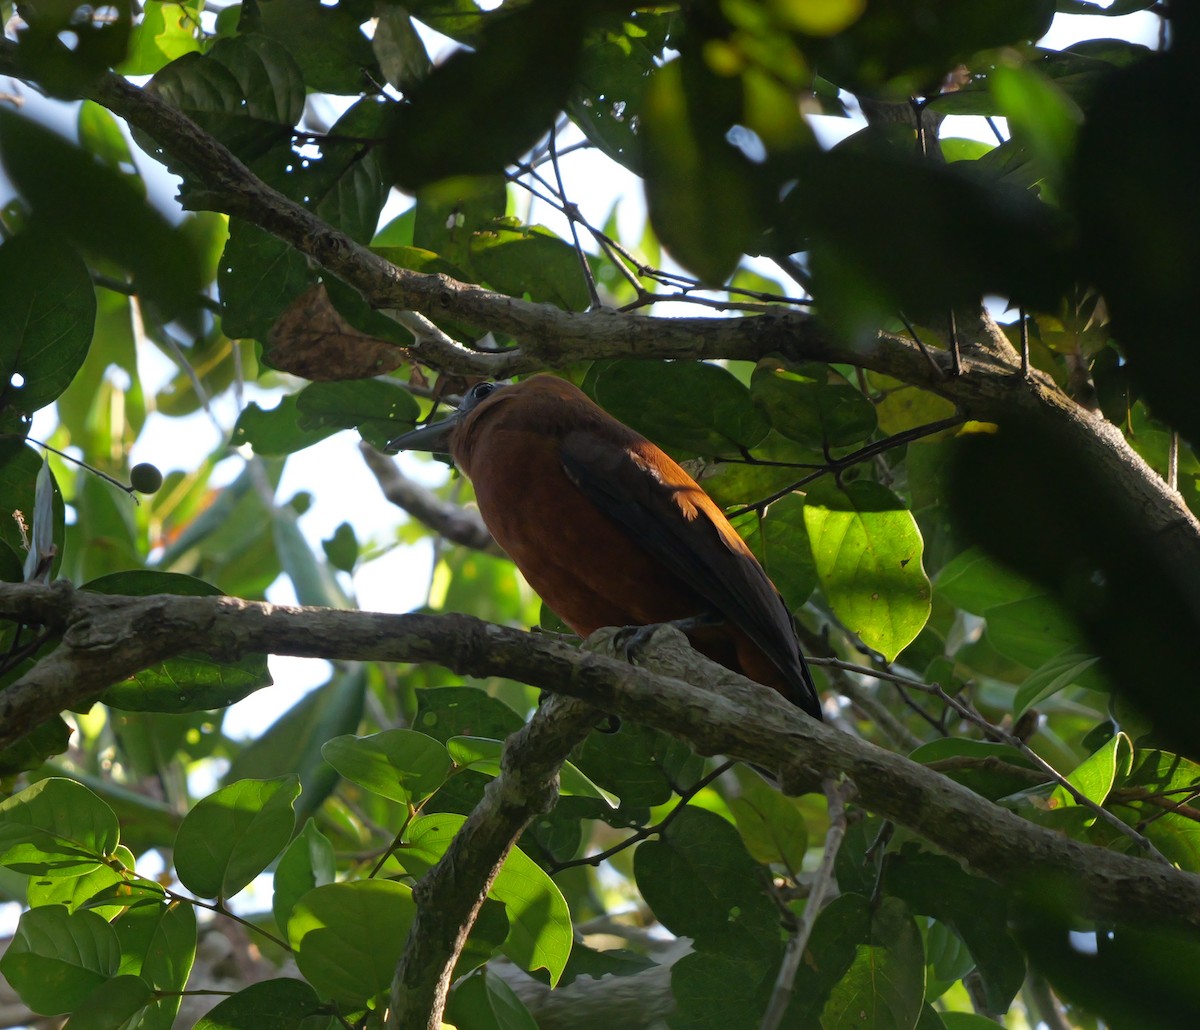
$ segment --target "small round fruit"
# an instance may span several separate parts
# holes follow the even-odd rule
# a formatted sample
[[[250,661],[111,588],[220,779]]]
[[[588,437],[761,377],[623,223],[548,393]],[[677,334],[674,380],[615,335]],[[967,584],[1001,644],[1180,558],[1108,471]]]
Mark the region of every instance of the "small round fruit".
[[[163,483],[163,476],[160,470],[154,465],[150,463],[139,463],[132,468],[130,474],[130,481],[133,489],[142,494],[152,494],[158,491]]]

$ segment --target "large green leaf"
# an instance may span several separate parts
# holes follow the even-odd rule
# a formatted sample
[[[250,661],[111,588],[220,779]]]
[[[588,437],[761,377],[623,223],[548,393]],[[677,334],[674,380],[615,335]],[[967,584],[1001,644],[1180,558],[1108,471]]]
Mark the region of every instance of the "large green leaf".
[[[660,241],[677,261],[709,285],[719,285],[731,275],[742,255],[749,249],[762,228],[759,200],[764,191],[757,167],[726,136],[742,113],[738,79],[714,75],[694,51],[655,69],[645,88],[638,132],[649,216]]]
[[[795,611],[804,605],[817,585],[818,579],[804,513],[805,497],[794,492],[772,503],[765,514],[751,513],[735,521],[736,527],[777,587],[790,611]]]
[[[821,1027],[837,1030],[865,1025],[902,1027],[915,1025],[924,1003],[924,950],[920,934],[914,921],[904,905],[894,898],[885,898],[872,913],[868,935],[858,943],[854,960],[834,988],[822,1012]]]
[[[190,239],[146,201],[141,182],[96,161],[92,155],[36,123],[0,109],[0,149],[8,175],[37,214],[38,221],[95,255],[109,259],[130,273],[139,297],[169,317],[197,309],[202,283],[202,257]],[[70,321],[74,327],[78,322],[77,299],[55,318]],[[29,294],[45,302],[44,285]],[[79,344],[66,347],[67,361]],[[24,270],[26,277],[38,266]],[[65,358],[54,356],[56,365]]]
[[[745,386],[723,368],[703,362],[618,360],[593,364],[583,388],[612,415],[663,447],[704,455],[737,454],[756,445],[765,436],[769,427],[761,412],[756,409]]]
[[[368,879],[319,886],[297,901],[288,924],[288,934],[299,968],[316,990],[356,1010],[388,988],[403,949],[416,910],[410,887],[393,881]]]
[[[816,448],[847,446],[865,441],[877,427],[874,407],[862,391],[850,385],[842,376],[827,365],[813,362],[794,367],[782,368],[763,365],[755,369],[751,389],[752,398],[766,413],[775,429],[786,437]]]
[[[689,805],[657,839],[641,843],[634,854],[634,871],[639,889],[657,917],[671,932],[692,937],[698,950],[752,958],[774,954],[780,943],[778,910],[764,889],[763,872],[750,856],[736,829],[727,821],[710,812]]]
[[[438,789],[451,771],[453,764],[445,746],[434,738],[413,730],[398,728],[362,737],[343,735],[328,741],[322,748],[323,757],[342,775],[369,790],[405,805],[418,805]]]
[[[64,1030],[111,1030],[115,1027],[133,1026],[148,1027],[155,1025],[151,1020],[146,1020],[144,1011],[154,1000],[154,992],[147,982],[139,976],[123,974],[104,982],[84,998],[65,1025]]]
[[[119,972],[120,950],[116,933],[104,919],[93,912],[81,911],[70,913],[56,905],[28,910],[23,913],[11,942],[0,960],[0,970],[30,1010],[42,1015],[53,1015],[72,1011],[98,986]]]
[[[91,341],[96,314],[95,295],[86,265],[75,251],[49,235],[27,231],[0,244],[0,425],[6,432],[21,432],[31,415],[63,393],[84,361]]]
[[[297,775],[293,774],[270,780],[243,780],[229,785],[200,800],[184,819],[175,840],[174,853],[176,870],[181,882],[199,896],[225,899],[238,893],[274,860],[291,837],[295,821],[293,805],[300,789]]]
[[[284,46],[260,34],[220,39],[205,53],[187,53],[156,73],[147,89],[183,112],[245,160],[263,152],[277,140],[285,139],[304,111],[305,90],[302,72]],[[147,152],[168,162],[168,166],[182,175],[188,171],[187,166],[135,130],[135,138]]]
[[[226,707],[271,682],[265,655],[250,655],[230,661],[220,661],[204,656],[183,655],[144,670],[111,687],[100,699],[111,707],[132,711],[187,712]],[[83,589],[109,594],[139,596],[162,594],[199,597],[218,596],[223,592],[210,584],[190,576],[149,570],[137,570],[105,576],[84,585]]]
[[[293,1030],[309,1017],[318,1015],[322,1006],[321,1001],[310,985],[298,979],[280,978],[252,984],[218,1004],[196,1023],[194,1030]]]
[[[297,901],[315,888],[334,882],[336,878],[336,860],[332,844],[317,827],[314,821],[310,818],[279,860],[275,871],[272,910],[277,925],[286,932],[289,919]]]
[[[913,516],[893,493],[877,483],[861,480],[843,486],[820,484],[810,490],[803,510],[820,582],[836,616],[867,645],[891,661],[914,640],[927,621],[931,610],[931,586],[922,566],[923,541]]]
[[[53,777],[38,782],[0,803],[0,864],[24,873],[50,877],[83,875],[97,868],[119,845],[119,828],[116,816],[108,806],[90,790],[73,780]]]
[[[587,4],[581,3],[562,4],[554,0],[536,0],[516,8],[505,7],[489,16],[472,49],[456,51],[409,91],[409,102],[395,112],[386,147],[389,173],[397,183],[410,190],[449,176],[496,174],[516,159],[550,128],[567,95],[580,53]],[[499,95],[510,101],[499,108],[494,101]]]
[[[362,12],[349,5],[327,6],[316,0],[269,0],[244,11],[240,28],[242,32],[255,31],[282,43],[300,66],[307,87],[314,92],[351,95],[373,90],[382,80],[383,74],[369,41],[362,31]]]

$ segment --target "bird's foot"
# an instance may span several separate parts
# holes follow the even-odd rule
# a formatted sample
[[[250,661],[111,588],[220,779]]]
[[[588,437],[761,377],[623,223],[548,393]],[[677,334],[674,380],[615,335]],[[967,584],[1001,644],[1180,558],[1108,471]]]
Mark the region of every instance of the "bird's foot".
[[[663,625],[671,626],[686,634],[702,629],[720,626],[726,618],[717,612],[707,612],[698,615],[639,626],[623,627],[614,638],[614,647],[628,663],[634,664],[639,652],[648,642],[656,630]]]

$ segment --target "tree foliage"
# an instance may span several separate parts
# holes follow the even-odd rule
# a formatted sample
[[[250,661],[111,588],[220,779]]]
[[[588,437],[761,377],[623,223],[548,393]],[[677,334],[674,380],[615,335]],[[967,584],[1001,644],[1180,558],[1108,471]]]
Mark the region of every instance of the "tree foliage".
[[[471,1],[54,4],[6,2],[0,69],[20,95],[46,94],[76,122],[68,139],[12,104],[0,109],[0,160],[14,192],[0,215],[0,774],[0,892],[22,908],[0,970],[28,1012],[85,1027],[351,1027],[821,1026],[1188,1025],[1200,1007],[1200,735],[1193,653],[1200,622],[1200,463],[1186,324],[1200,229],[1189,118],[1200,28],[1187,4],[1058,0],[735,0],[643,5],[604,0],[510,0],[486,12]],[[430,492],[375,451],[480,377],[560,374],[689,466],[734,521],[792,608],[827,704],[828,729],[657,634],[634,669],[602,638],[576,648],[490,541],[459,478]],[[318,550],[302,528],[309,499],[275,492],[291,455],[352,430],[382,490],[412,517],[387,541],[350,517]],[[389,548],[430,534],[443,539],[425,614],[385,617],[355,610],[353,576]],[[334,659],[332,676],[250,741],[223,731],[224,709],[271,684],[267,653]],[[642,179],[648,220],[637,240],[582,215],[569,157],[583,150]],[[129,460],[151,413],[182,420],[231,411],[222,445],[197,467],[158,469]],[[1110,38],[1103,18],[1150,10],[1162,28],[1157,47]],[[252,973],[224,979],[204,962],[203,936],[225,932]],[[1056,15],[1091,15],[1089,37],[1058,50],[1037,45]],[[180,210],[163,213],[144,177],[147,155],[177,176]],[[837,146],[818,142],[816,118],[856,119]],[[305,610],[259,603],[282,576]],[[564,216],[551,227],[523,217],[530,194]],[[51,439],[28,440],[33,413],[55,405]],[[142,375],[151,350],[175,368],[162,387]],[[208,984],[229,994],[202,1016],[189,994]],[[275,393],[274,408],[243,398],[248,382]],[[988,123],[991,141],[958,134]]]

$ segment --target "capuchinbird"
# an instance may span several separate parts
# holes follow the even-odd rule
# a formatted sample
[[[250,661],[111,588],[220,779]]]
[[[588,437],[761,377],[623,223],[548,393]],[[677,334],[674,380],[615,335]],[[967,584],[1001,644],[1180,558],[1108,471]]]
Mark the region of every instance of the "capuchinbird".
[[[458,468],[472,481],[482,518],[491,533],[546,604],[582,637],[604,626],[644,626],[667,622],[681,624],[695,648],[719,663],[773,689],[814,717],[821,719],[820,702],[796,636],[791,614],[767,574],[717,505],[689,475],[660,448],[604,411],[572,384],[547,374],[514,384],[480,383],[470,388],[457,412],[392,440],[387,450],[423,450],[450,454]]]

